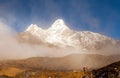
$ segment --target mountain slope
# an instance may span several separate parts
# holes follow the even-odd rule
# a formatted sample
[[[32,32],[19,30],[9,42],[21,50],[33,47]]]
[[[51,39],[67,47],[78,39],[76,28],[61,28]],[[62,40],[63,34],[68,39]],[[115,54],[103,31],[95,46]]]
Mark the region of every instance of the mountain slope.
[[[120,60],[120,56],[112,56],[113,57],[111,60],[111,56],[91,55],[87,55],[73,54],[68,56],[56,58],[50,57],[52,58],[44,57],[36,57],[20,60],[16,60],[0,61],[0,78],[24,78],[24,77],[28,78],[29,75],[29,78],[36,78],[40,77],[40,78],[44,77],[42,76],[43,74],[45,78],[51,77],[50,76],[54,78],[58,77],[65,78],[71,78],[73,77],[78,78],[76,77],[82,78],[86,77],[95,78],[119,78],[120,76],[120,61],[112,64],[110,63],[113,62]],[[86,68],[86,65],[88,69],[84,71],[83,69],[84,65]],[[85,57],[89,57],[82,61],[79,59],[85,58]],[[101,67],[103,68],[98,69],[94,69],[95,68],[98,68]],[[91,65],[93,70],[90,69]],[[90,60],[91,62],[91,63],[89,62]],[[104,65],[106,67],[103,67]],[[83,63],[85,64],[82,64]],[[108,65],[109,64],[111,65]],[[106,66],[107,65],[109,66]],[[12,77],[9,77],[10,76]]]
[[[83,51],[97,51],[95,50],[100,51],[98,50],[102,51],[106,51],[110,52],[108,51],[120,52],[120,41],[112,39],[112,38],[102,35],[101,34],[88,31],[76,31],[71,29],[66,25],[62,19],[59,19],[55,21],[50,28],[46,29],[43,29],[39,27],[36,25],[31,24],[26,30],[26,31],[21,34],[23,35],[18,37],[21,39],[21,37],[23,41],[26,40],[26,41],[32,38],[28,35],[26,34],[30,34],[31,36],[35,36],[31,39],[38,39],[35,41],[39,41],[45,44],[47,44],[63,48],[70,47],[74,48],[78,48]],[[37,43],[35,44],[39,44],[41,43]],[[24,38],[23,36],[24,34]]]
[[[0,65],[1,67],[6,66],[18,67],[21,68],[26,69],[28,68],[33,70],[34,69],[40,70],[38,69],[45,70],[43,69],[52,70],[80,70],[84,67],[86,66],[87,67],[90,69],[94,69],[102,67],[112,63],[120,60],[120,55],[116,57],[115,55],[115,58],[113,54],[113,56],[106,56],[95,54],[72,54],[67,56],[61,57],[34,57],[22,60],[6,61],[0,62]]]

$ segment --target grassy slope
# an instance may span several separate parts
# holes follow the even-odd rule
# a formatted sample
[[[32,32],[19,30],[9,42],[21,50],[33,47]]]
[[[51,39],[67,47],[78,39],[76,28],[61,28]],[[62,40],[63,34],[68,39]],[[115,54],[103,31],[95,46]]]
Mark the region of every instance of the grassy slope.
[[[108,73],[106,75],[108,76],[109,74],[109,78],[111,78],[112,75],[112,78],[117,78],[120,71],[120,62],[117,62],[109,65],[97,70],[91,72],[90,70],[86,71],[79,70],[75,71],[77,70],[57,70],[56,67],[53,71],[52,68],[48,71],[48,69],[45,69],[46,66],[44,67],[43,66],[47,64],[48,67],[49,67],[49,65],[51,61],[53,63],[51,60],[54,60],[55,62],[59,60],[60,62],[61,58],[56,58],[58,59],[48,58],[39,58],[39,57],[37,58],[32,58],[24,60],[18,60],[10,61],[6,61],[0,62],[0,76],[3,76],[1,77],[0,78],[10,78],[6,76],[8,76],[18,78],[25,78],[23,77],[28,78],[46,78],[50,77],[54,78],[58,77],[56,78],[85,78],[83,77],[88,76],[90,78],[94,78],[95,75],[96,77],[97,78],[98,78],[102,76],[103,76],[104,73]],[[70,60],[69,57],[71,58],[71,56],[67,56],[67,57],[67,60],[61,62],[64,63],[65,63],[65,62]],[[48,64],[48,59],[49,59],[50,62]],[[94,56],[90,56],[91,59]],[[65,57],[63,58],[61,59],[65,59],[66,57]],[[70,64],[69,62],[68,66]],[[104,78],[105,78],[107,77],[102,77]],[[59,62],[58,65],[60,64]],[[96,57],[95,55],[94,57]],[[41,67],[42,67],[43,67],[42,69]],[[63,67],[64,69],[64,66]]]

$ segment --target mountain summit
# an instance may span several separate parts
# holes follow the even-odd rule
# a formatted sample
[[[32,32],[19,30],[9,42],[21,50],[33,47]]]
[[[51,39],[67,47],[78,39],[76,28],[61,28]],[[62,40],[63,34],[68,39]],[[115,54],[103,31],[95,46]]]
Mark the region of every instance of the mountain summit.
[[[26,30],[27,31],[34,32],[36,30],[43,30],[35,24],[31,24]]]
[[[65,25],[64,21],[61,19],[57,19],[48,30],[56,30],[65,29],[69,29],[67,25]]]
[[[37,40],[39,40],[43,43],[52,45],[63,48],[70,47],[75,48],[79,48],[80,50],[89,51],[103,50],[107,48],[109,48],[105,51],[109,50],[107,51],[113,51],[112,48],[114,48],[114,51],[119,51],[118,48],[120,48],[120,41],[115,40],[109,37],[102,35],[98,33],[96,33],[89,31],[76,31],[71,29],[66,25],[62,19],[59,19],[55,21],[50,28],[46,29],[43,29],[36,25],[31,24],[26,30],[27,31],[23,32],[24,34],[28,33],[33,36],[35,36],[32,38],[37,38]],[[31,37],[26,37],[29,38],[31,39]]]

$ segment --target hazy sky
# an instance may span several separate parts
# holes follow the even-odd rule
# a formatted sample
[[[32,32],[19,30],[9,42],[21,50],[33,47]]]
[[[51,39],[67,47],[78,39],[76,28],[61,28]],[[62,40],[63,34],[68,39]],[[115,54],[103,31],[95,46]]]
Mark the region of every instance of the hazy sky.
[[[59,18],[63,19],[70,28],[77,30],[87,30],[100,33],[114,38],[116,39],[120,39],[120,0],[0,0],[0,20],[1,20],[9,26],[10,26],[14,29],[19,32],[24,31],[27,27],[27,26],[31,24],[31,23],[36,24],[43,28],[46,28],[50,26],[55,20]]]

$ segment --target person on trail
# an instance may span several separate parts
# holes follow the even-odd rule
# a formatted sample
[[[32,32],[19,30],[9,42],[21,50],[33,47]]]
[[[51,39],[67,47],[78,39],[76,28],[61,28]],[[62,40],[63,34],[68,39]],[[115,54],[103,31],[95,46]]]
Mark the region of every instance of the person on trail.
[[[84,72],[89,70],[88,69],[87,67],[83,67],[83,70]]]

